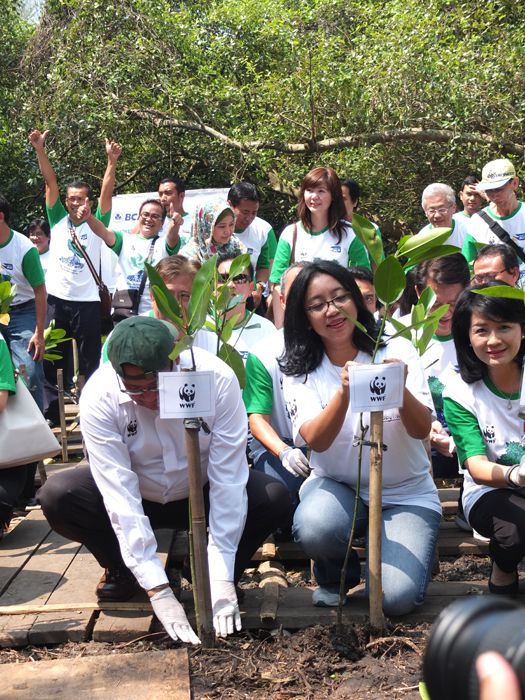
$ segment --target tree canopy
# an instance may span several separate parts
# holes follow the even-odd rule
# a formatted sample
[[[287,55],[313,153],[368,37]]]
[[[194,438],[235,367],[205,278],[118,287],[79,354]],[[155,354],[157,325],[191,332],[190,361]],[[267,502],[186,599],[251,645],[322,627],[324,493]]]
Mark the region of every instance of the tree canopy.
[[[246,178],[260,186],[266,203],[264,214],[278,226],[291,216],[294,205],[293,193],[308,170],[316,164],[332,165],[340,175],[354,177],[365,187],[365,209],[393,239],[424,224],[419,204],[421,189],[431,181],[446,181],[456,188],[468,172],[479,172],[485,161],[507,153],[519,168],[523,157],[525,7],[510,0],[465,1],[367,0],[244,0],[243,4],[222,1],[126,0],[111,4],[98,0],[48,0],[40,24],[30,32],[18,14],[16,0],[9,0],[8,32],[10,41],[1,58],[5,76],[0,85],[0,170],[4,192],[13,199],[19,218],[42,211],[42,186],[34,158],[24,139],[31,127],[51,129],[50,152],[61,180],[82,175],[97,184],[104,168],[104,135],[117,139],[125,146],[118,173],[118,192],[154,189],[159,178],[173,172],[188,180],[188,186],[222,186]]]

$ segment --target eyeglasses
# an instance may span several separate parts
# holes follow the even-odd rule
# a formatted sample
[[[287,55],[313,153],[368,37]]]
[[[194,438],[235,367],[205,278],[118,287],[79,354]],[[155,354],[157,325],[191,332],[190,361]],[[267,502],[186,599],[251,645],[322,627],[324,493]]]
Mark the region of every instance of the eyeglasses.
[[[305,307],[306,312],[317,314],[321,314],[326,312],[329,308],[332,303],[336,309],[352,301],[353,300],[351,293],[344,293],[337,296],[333,298],[328,300],[315,303]]]
[[[250,276],[246,274],[242,273],[242,274],[237,275],[230,279],[236,284],[242,284],[250,281]],[[226,282],[230,281],[229,275],[226,273],[219,273],[219,278],[222,282]]]
[[[474,284],[481,284],[492,281],[495,281],[499,275],[507,271],[505,268],[498,271],[476,274],[472,277],[471,282]]]
[[[430,208],[426,209],[425,212],[428,215],[432,216],[436,214],[440,215],[444,215],[445,214],[449,211],[450,207],[451,206],[446,206],[448,207]]]
[[[162,216],[158,214],[146,212],[141,212],[140,217],[144,219],[150,219],[154,221],[162,219]]]
[[[133,378],[129,377],[128,380],[133,381],[145,379],[152,377],[153,379],[153,383],[146,387],[132,389],[128,389],[125,385],[126,379],[122,378],[117,374],[117,379],[120,391],[131,397],[139,397],[148,393],[157,392],[159,387],[158,374],[160,373],[153,371],[146,371],[141,375]],[[173,361],[171,361],[168,367],[160,371],[172,371],[173,367]]]

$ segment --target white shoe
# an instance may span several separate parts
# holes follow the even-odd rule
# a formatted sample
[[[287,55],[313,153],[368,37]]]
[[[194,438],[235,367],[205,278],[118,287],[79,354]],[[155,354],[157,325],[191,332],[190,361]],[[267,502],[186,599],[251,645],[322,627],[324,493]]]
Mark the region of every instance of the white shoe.
[[[339,592],[333,592],[323,587],[319,587],[314,590],[312,597],[312,602],[314,606],[319,607],[337,607],[339,603]],[[348,598],[345,595],[344,604],[348,603]]]

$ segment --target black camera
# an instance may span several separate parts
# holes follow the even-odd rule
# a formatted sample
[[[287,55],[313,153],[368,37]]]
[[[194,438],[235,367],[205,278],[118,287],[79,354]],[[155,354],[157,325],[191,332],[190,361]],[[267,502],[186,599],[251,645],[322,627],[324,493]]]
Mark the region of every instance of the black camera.
[[[434,624],[425,654],[423,669],[424,680],[431,700],[477,700],[479,696],[479,684],[475,666],[475,659],[484,651],[497,651],[510,663],[519,678],[521,697],[525,699],[525,609],[511,599],[492,596],[478,596],[463,600],[456,601],[443,610]],[[503,693],[500,700],[504,700]]]

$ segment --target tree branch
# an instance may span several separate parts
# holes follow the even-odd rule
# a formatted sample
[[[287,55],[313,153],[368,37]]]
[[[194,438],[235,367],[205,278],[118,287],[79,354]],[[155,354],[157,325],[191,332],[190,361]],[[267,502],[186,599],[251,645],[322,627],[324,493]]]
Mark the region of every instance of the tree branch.
[[[275,141],[240,141],[232,138],[203,123],[178,120],[156,110],[147,109],[143,110],[129,109],[125,113],[138,119],[149,121],[159,128],[166,127],[188,131],[195,131],[220,141],[243,152],[268,150],[285,154],[309,154],[317,152],[330,151],[403,141],[413,141],[425,143],[447,143],[453,141],[464,143],[476,143],[490,146],[499,151],[524,157],[525,153],[525,145],[504,140],[482,133],[460,133],[445,129],[428,129],[418,128],[398,129],[325,139],[317,141],[308,140],[303,143],[290,143]]]

